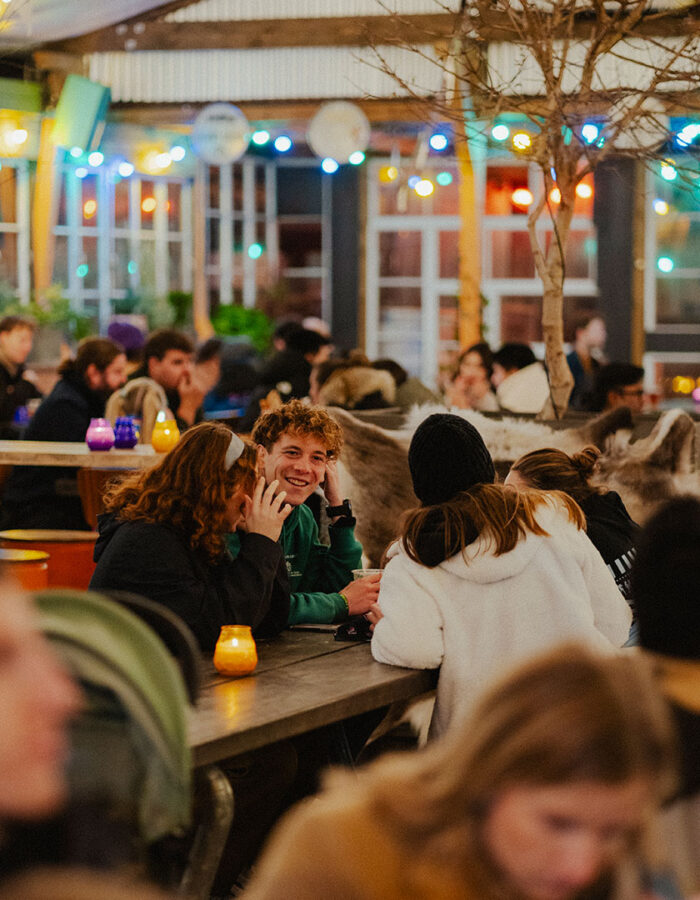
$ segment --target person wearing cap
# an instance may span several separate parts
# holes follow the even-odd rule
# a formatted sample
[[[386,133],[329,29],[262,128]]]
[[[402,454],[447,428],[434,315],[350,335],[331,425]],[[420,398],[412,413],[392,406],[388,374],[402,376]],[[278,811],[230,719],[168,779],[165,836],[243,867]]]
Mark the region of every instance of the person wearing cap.
[[[601,557],[585,534],[583,513],[573,500],[560,492],[520,491],[495,483],[494,463],[479,433],[465,418],[451,414],[433,414],[417,427],[407,455],[415,493],[422,505],[406,516],[399,541],[390,547],[376,607],[368,615],[375,625],[371,653],[380,662],[415,668],[441,668],[430,733],[433,738],[446,731],[454,718],[467,712],[487,684],[503,670],[566,640],[579,640],[594,649],[609,653],[627,640],[632,614]]]
[[[96,590],[119,590],[141,594],[172,609],[190,627],[203,650],[213,651],[222,625],[249,624],[256,635],[271,636],[286,627],[289,611],[289,583],[278,538],[284,521],[291,509],[275,482],[267,486],[257,475],[256,449],[219,423],[202,423],[186,431],[174,449],[152,468],[131,472],[109,489],[105,497],[105,513],[98,518],[99,536],[95,549],[96,568],[89,586]],[[232,559],[225,546],[225,535],[246,521],[237,558]]]
[[[662,816],[668,858],[685,896],[700,893],[700,708],[700,521],[700,499],[692,496],[682,496],[670,500],[647,521],[640,533],[631,573],[631,591],[636,610],[639,629],[639,644],[652,659],[660,688],[669,702],[678,731],[681,769],[676,796]]]

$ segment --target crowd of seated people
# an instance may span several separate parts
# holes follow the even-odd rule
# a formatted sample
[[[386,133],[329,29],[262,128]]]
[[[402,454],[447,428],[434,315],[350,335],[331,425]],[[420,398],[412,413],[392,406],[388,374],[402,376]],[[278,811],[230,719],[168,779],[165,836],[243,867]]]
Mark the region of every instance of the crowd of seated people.
[[[697,500],[677,501],[640,531],[615,493],[593,485],[598,453],[590,447],[572,456],[547,448],[516,460],[504,484],[497,484],[493,462],[477,428],[451,412],[431,414],[414,433],[407,458],[417,505],[397,526],[397,541],[387,548],[384,572],[353,579],[363,560],[350,499],[343,496],[337,467],[344,436],[325,405],[355,410],[397,408],[400,388],[413,380],[398,363],[352,355],[332,357],[332,338],[296,324],[275,335],[283,344],[265,365],[249,365],[262,379],[251,393],[249,438],[225,424],[203,421],[205,398],[222,379],[224,345],[216,338],[196,350],[187,336],[172,330],[155,331],[144,343],[142,362],[128,383],[123,346],[102,337],[84,340],[29,424],[27,436],[37,440],[82,440],[90,419],[114,407],[144,419],[167,405],[183,429],[179,444],[150,469],[124,473],[106,491],[91,589],[142,595],[180,617],[209,656],[223,624],[249,624],[258,637],[273,637],[292,625],[333,624],[364,616],[372,626],[371,653],[381,664],[440,670],[428,747],[379,761],[365,772],[335,776],[317,801],[292,812],[260,858],[261,845],[295,790],[302,744],[281,742],[223,766],[240,801],[213,891],[225,897],[242,871],[253,865],[248,897],[440,900],[455,897],[519,900],[671,900],[700,891],[696,758],[698,743],[698,509]],[[28,601],[5,583],[0,612],[8,652],[0,653],[0,696],[7,726],[0,744],[0,770],[22,772],[23,778],[0,778],[0,810],[6,819],[46,817],[66,799],[61,773],[68,723],[80,707],[79,692],[39,638]],[[527,346],[507,344],[494,354],[482,343],[463,352],[447,400],[454,408],[523,411],[522,396],[547,400],[546,371]],[[78,516],[79,498],[65,489],[74,472],[18,466],[7,485],[0,509],[6,527],[88,527]],[[55,875],[55,893],[41,872],[7,881],[7,897],[88,896],[93,876],[66,869]],[[637,396],[641,373],[606,389],[606,405]],[[658,856],[646,852],[652,812],[664,804],[656,819],[666,835]],[[53,752],[32,756],[32,723],[40,718]],[[306,500],[320,495],[329,526],[325,542]],[[27,672],[32,667],[54,686],[42,699]],[[436,396],[414,378],[406,397],[434,400]],[[122,881],[105,882],[120,897]],[[600,380],[615,364],[596,370]]]

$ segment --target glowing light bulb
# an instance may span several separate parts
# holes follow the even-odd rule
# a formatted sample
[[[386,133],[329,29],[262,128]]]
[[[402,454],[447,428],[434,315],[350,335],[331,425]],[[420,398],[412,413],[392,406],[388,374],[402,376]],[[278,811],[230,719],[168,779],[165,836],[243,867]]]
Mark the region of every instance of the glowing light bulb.
[[[378,174],[379,180],[384,183],[388,183],[397,179],[399,173],[397,168],[392,165],[387,165],[380,168]]]
[[[75,169],[75,176],[81,179],[85,178],[88,174],[88,169],[82,166]]]
[[[263,146],[268,143],[270,139],[270,132],[264,129],[261,129],[253,132],[251,139],[254,144],[258,146]]]
[[[8,143],[10,143],[16,146],[20,146],[26,142],[28,138],[28,130],[23,128],[18,128],[11,132],[7,138]]]
[[[532,140],[530,136],[527,132],[518,132],[513,135],[512,142],[514,149],[521,151],[526,151],[532,146]]]
[[[257,243],[254,243],[249,246],[247,251],[248,255],[251,259],[257,259],[261,256],[263,252],[263,248],[261,244]]]
[[[75,146],[69,151],[71,157],[76,159],[81,157],[84,151],[81,147]]]
[[[99,151],[95,151],[90,153],[88,157],[88,162],[90,166],[95,167],[99,167],[103,163],[104,159],[104,155]]]
[[[186,154],[185,148],[180,145],[174,145],[169,152],[170,159],[175,162],[178,162],[183,160]]]
[[[170,166],[172,162],[172,157],[171,159],[170,153],[164,152],[156,154],[154,162],[156,168],[160,169],[164,169]]]
[[[668,273],[672,271],[674,267],[674,261],[670,257],[662,256],[657,259],[657,267],[661,272]]]
[[[591,123],[585,123],[581,130],[581,134],[584,140],[588,144],[592,144],[598,138],[600,131],[599,127],[595,124]]]
[[[453,180],[453,177],[451,173],[446,171],[442,171],[437,174],[436,179],[437,183],[441,186],[447,186],[451,184]]]
[[[668,181],[672,181],[676,179],[678,174],[674,166],[669,162],[664,162],[661,166],[660,173],[663,178]]]
[[[348,162],[352,165],[361,165],[365,160],[365,153],[361,151],[354,151],[349,157]]]
[[[558,188],[555,187],[550,191],[549,198],[551,202],[557,204],[561,202],[561,194]]]
[[[658,198],[653,201],[653,208],[656,214],[660,215],[664,215],[668,214],[670,208],[668,203],[662,199]]]
[[[155,198],[151,197],[147,197],[142,200],[141,206],[142,210],[146,213],[150,213],[154,211],[156,207],[156,202]]]
[[[514,190],[511,196],[511,199],[514,204],[518,206],[526,207],[532,204],[533,200],[533,196],[530,190],[525,188],[519,188]]]
[[[333,174],[339,169],[339,165],[336,160],[329,157],[328,158],[324,158],[321,164],[321,167],[324,172],[328,174]]]
[[[409,188],[414,189],[421,179],[418,175],[415,174],[410,176],[407,180],[407,185],[408,183]]]
[[[85,218],[90,218],[96,214],[97,208],[97,202],[93,199],[89,199],[84,202],[83,208],[83,213]]]
[[[78,277],[82,279],[86,277],[89,271],[89,266],[84,263],[77,267],[76,273]]]
[[[449,142],[447,137],[442,133],[434,133],[429,140],[430,147],[435,151],[440,152],[446,149]]]
[[[510,129],[504,124],[497,124],[492,128],[491,133],[492,138],[497,141],[501,142],[506,140],[510,135]]]
[[[120,163],[118,167],[118,171],[119,175],[125,178],[131,176],[134,171],[134,166],[130,163],[125,161]]]
[[[434,184],[428,179],[419,179],[414,188],[417,195],[423,197],[429,197],[434,191]]]
[[[575,191],[577,196],[583,199],[589,199],[593,194],[593,188],[588,184],[584,182],[580,182],[576,187]]]
[[[292,141],[290,137],[286,135],[280,135],[275,139],[274,144],[275,149],[279,152],[282,153],[288,152],[292,147]]]

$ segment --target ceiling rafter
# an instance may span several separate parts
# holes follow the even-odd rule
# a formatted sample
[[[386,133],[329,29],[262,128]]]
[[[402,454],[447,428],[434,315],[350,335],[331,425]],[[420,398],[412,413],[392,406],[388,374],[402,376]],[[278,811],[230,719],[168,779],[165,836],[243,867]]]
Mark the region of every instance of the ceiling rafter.
[[[389,15],[298,19],[171,23],[159,20],[145,22],[142,17],[132,23],[124,23],[58,43],[52,49],[83,54],[96,52],[125,51],[216,49],[247,49],[304,46],[359,46],[373,43],[439,40],[452,33],[455,25],[455,15],[448,13],[404,15],[397,19]]]

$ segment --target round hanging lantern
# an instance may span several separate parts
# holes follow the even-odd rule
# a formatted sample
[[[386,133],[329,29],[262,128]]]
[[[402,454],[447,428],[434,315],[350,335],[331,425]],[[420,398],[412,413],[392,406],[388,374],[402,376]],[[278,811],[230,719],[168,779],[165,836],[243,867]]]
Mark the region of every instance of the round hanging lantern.
[[[309,125],[307,133],[308,144],[316,155],[322,158],[330,158],[341,164],[348,162],[351,155],[357,151],[364,151],[368,145],[370,134],[370,123],[361,108],[355,104],[347,101],[332,101],[324,104],[314,116]]]
[[[207,106],[201,111],[194,122],[191,138],[191,143],[196,155],[210,165],[223,165],[239,159],[246,151],[250,138],[250,127],[247,119],[239,108],[230,103],[215,103]]]

